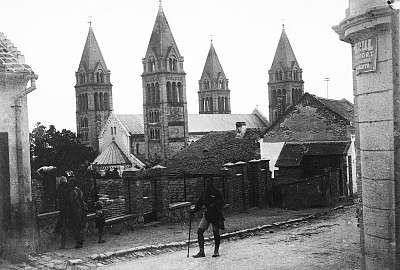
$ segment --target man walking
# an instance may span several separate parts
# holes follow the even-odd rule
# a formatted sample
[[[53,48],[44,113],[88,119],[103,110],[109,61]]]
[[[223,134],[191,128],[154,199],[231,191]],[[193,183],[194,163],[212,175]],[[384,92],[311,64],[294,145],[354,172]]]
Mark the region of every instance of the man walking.
[[[202,206],[205,206],[206,210],[203,214],[203,216],[199,224],[197,234],[198,234],[199,252],[192,257],[196,258],[205,257],[204,246],[204,233],[208,228],[211,223],[213,231],[215,245],[214,248],[214,253],[212,257],[219,257],[220,236],[219,231],[220,229],[224,230],[224,218],[222,213],[222,209],[224,204],[222,195],[220,191],[215,188],[212,177],[206,180],[206,186],[205,190],[197,202],[194,209],[191,212],[191,214],[201,210]]]

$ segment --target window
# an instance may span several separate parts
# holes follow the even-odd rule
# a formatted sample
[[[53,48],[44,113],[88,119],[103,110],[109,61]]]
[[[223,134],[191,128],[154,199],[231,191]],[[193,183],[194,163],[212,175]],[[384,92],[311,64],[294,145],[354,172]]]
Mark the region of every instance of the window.
[[[172,84],[172,102],[175,103],[177,102],[177,89],[176,84],[174,81]]]
[[[113,135],[113,127],[111,127],[111,135]]]
[[[152,140],[156,140],[160,139],[160,130],[157,128],[151,128],[150,131],[150,139]]]
[[[146,104],[150,104],[151,102],[150,84],[147,84],[146,87]]]
[[[99,98],[98,93],[95,93],[94,96],[94,102],[96,112],[98,109],[99,111]]]
[[[104,93],[104,105],[103,106],[104,110],[109,110],[109,109],[108,94],[106,93]]]
[[[138,142],[136,145],[136,154],[139,155],[140,153],[140,146]]]
[[[116,135],[117,131],[115,126],[114,129],[114,135]]]
[[[170,103],[172,102],[172,96],[171,87],[171,83],[169,82],[168,81],[166,85],[167,91],[167,102]]]
[[[179,81],[177,85],[178,89],[178,103],[182,103],[183,101],[183,88],[181,83]]]
[[[103,106],[104,104],[104,100],[103,93],[100,93],[99,96],[99,110],[103,111],[104,110]]]
[[[155,103],[158,103],[156,104],[160,103],[160,88],[159,83],[156,83],[155,86]]]

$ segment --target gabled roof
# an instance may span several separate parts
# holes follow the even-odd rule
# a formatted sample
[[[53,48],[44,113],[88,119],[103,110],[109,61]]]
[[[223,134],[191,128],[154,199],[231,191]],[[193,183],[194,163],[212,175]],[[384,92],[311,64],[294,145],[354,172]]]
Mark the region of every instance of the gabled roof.
[[[345,99],[344,98],[340,100],[328,99],[315,96],[314,97],[333,111],[350,121],[353,122],[354,114],[354,107],[352,103]]]
[[[298,66],[298,63],[293,50],[290,43],[285,31],[285,29],[282,29],[281,37],[280,38],[275,54],[273,62],[271,66],[271,70],[274,70],[278,68],[288,68],[292,69],[294,64]]]
[[[14,45],[4,34],[0,32],[0,72],[16,72],[29,73],[33,73],[33,72],[30,66],[24,63],[24,58],[20,51],[19,52]]]
[[[196,134],[201,134],[213,131],[221,131],[236,130],[236,122],[246,122],[247,128],[266,128],[269,122],[259,114],[254,113],[250,114],[188,114],[188,125],[189,133]],[[139,135],[144,134],[144,122],[143,115],[139,114],[116,114],[115,116],[121,123],[127,131],[131,134]]]
[[[216,81],[221,78],[225,79],[226,78],[223,70],[215,50],[213,45],[211,42],[211,44],[206,61],[204,67],[201,79],[207,78],[212,81]]]
[[[127,157],[115,142],[116,141],[112,141],[108,147],[93,161],[93,165],[98,167],[117,166],[130,165],[132,164],[128,157]]]
[[[223,165],[229,162],[233,163],[241,161],[248,161],[260,158],[259,147],[258,141],[266,129],[247,129],[244,138],[236,138],[236,131],[212,132],[204,136],[195,142],[192,143],[186,150],[182,150],[165,162],[165,165],[170,173],[184,173],[182,172],[193,174],[219,174]]]
[[[127,131],[131,134],[144,134],[144,122],[143,115],[141,114],[117,114],[116,116],[119,121],[120,121]]]
[[[323,142],[286,142],[281,152],[275,165],[277,167],[296,167],[300,166],[304,156],[317,156],[340,155],[344,155],[346,154],[351,143],[351,141],[327,141]]]
[[[353,105],[350,102],[341,100],[337,101],[332,101],[323,102],[322,99],[308,93],[305,93],[297,103],[289,107],[268,129],[264,137],[264,142],[277,142],[300,141],[333,141],[338,140],[340,141],[348,139],[348,131],[352,129],[351,123],[352,119],[350,107]],[[342,107],[346,109],[346,114],[342,115],[343,112],[338,109]],[[342,106],[337,105],[343,103]]]
[[[90,25],[87,38],[84,49],[82,55],[79,67],[81,68],[82,67],[86,69],[86,71],[94,71],[98,64],[102,64],[101,65],[105,71],[108,71],[108,69],[105,62],[103,57],[101,51],[94,34],[92,27]]]
[[[160,5],[158,12],[153,29],[146,54],[146,58],[151,52],[157,57],[165,57],[171,48],[174,47],[177,52],[179,58],[180,54],[177,47],[173,36],[167,20],[165,16],[164,11]]]

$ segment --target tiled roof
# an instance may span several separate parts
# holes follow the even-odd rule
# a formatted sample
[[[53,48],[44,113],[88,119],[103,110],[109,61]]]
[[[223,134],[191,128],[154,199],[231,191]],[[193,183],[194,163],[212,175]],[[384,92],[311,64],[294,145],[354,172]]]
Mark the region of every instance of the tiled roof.
[[[351,142],[349,141],[329,141],[324,142],[286,142],[281,152],[275,165],[277,167],[296,167],[300,165],[302,160],[304,156],[316,156],[339,155],[345,155]]]
[[[156,57],[166,56],[167,53],[172,45],[174,45],[175,49],[179,52],[167,20],[165,16],[164,12],[161,6],[160,6],[155,22],[149,43],[146,55],[147,56],[151,50],[154,53]]]
[[[30,66],[25,64],[23,55],[17,49],[14,45],[4,34],[0,32],[0,72],[14,72],[33,73],[33,72]]]
[[[354,107],[352,103],[345,99],[338,100],[330,99],[323,98],[315,96],[318,100],[324,104],[333,111],[350,121],[353,122],[354,114]]]
[[[128,131],[129,133],[134,134],[144,134],[144,122],[143,115],[141,114],[120,114],[116,115],[116,118],[120,120],[120,121]]]
[[[96,67],[98,63],[101,63],[102,67],[107,71],[108,71],[106,64],[102,55],[101,51],[94,34],[92,27],[89,27],[89,30],[87,38],[80,62],[80,67],[84,67],[87,71],[93,71]]]
[[[350,136],[349,132],[351,132],[353,128],[350,121],[346,118],[332,109],[318,98],[313,95],[305,93],[298,103],[288,108],[289,109],[269,127],[264,137],[264,141],[266,142],[313,141],[341,141],[348,140]],[[337,104],[334,102],[330,102],[330,105]],[[338,103],[348,103],[346,102],[340,101]]]
[[[236,125],[235,127],[236,122],[246,122],[247,128],[262,128],[266,127],[266,119],[260,119],[261,116],[257,116],[256,114],[188,114],[188,123],[189,133],[195,133],[199,134],[203,133],[207,133],[211,131],[219,131],[236,130]],[[117,114],[116,116],[121,122],[128,131],[132,134],[144,134],[144,128],[143,115],[139,114],[125,115]]]
[[[266,127],[265,123],[255,114],[190,114],[188,117],[188,127],[190,133],[198,133],[214,131],[219,131],[236,130],[236,122],[245,122],[248,129],[249,128],[262,128]]]
[[[213,45],[212,42],[209,51],[203,71],[201,78],[202,79],[207,78],[212,81],[216,81],[221,78],[225,78],[225,75],[217,55]]]
[[[288,38],[284,29],[283,28],[281,35],[275,54],[273,62],[271,66],[271,70],[283,67],[284,68],[292,68],[293,63],[296,63],[298,66],[298,63]]]
[[[220,173],[220,170],[223,165],[229,162],[247,161],[260,157],[258,140],[262,135],[266,129],[247,129],[244,138],[236,138],[236,131],[212,132],[206,135],[189,146],[188,149],[179,152],[167,161],[165,164],[170,173],[184,173],[182,172],[193,174],[213,174]]]
[[[109,166],[126,165],[130,165],[132,164],[128,157],[127,157],[115,142],[114,141],[110,143],[110,144],[93,162],[94,166],[104,167]]]

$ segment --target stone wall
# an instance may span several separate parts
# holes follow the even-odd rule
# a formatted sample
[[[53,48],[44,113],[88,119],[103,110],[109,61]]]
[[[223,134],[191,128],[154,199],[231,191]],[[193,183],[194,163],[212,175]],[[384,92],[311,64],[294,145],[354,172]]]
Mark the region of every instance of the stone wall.
[[[142,216],[152,214],[159,220],[167,220],[173,215],[176,222],[178,216],[185,217],[179,213],[171,214],[172,209],[170,205],[180,205],[179,203],[187,202],[195,204],[205,188],[205,179],[209,178],[213,178],[215,187],[223,194],[224,200],[228,207],[228,211],[242,211],[254,206],[263,207],[268,206],[268,201],[267,194],[271,195],[271,175],[267,161],[252,161],[251,163],[239,162],[221,170],[221,174],[215,175],[168,175],[166,168],[160,169],[151,169],[146,171],[124,172],[123,177],[127,192],[126,199],[129,211],[136,216]],[[251,178],[248,177],[248,170],[251,169]]]

